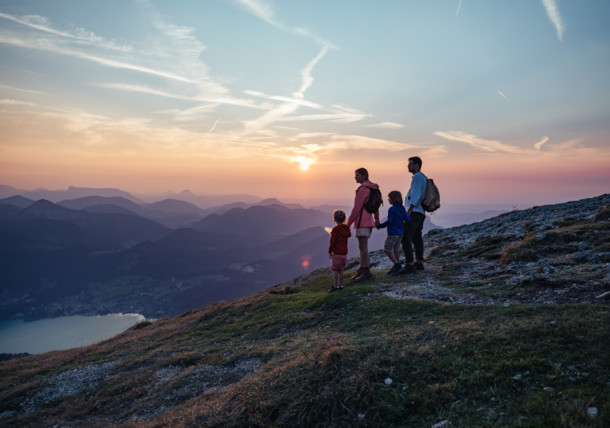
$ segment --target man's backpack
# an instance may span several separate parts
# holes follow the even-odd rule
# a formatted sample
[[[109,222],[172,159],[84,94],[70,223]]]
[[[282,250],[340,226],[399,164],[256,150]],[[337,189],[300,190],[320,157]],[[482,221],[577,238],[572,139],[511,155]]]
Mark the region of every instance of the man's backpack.
[[[383,203],[381,192],[379,189],[369,188],[370,192],[369,198],[365,201],[364,206],[367,212],[373,214],[378,211],[379,208]]]
[[[440,201],[440,194],[438,189],[433,180],[427,177],[427,184],[426,191],[424,197],[421,202],[422,208],[427,212],[433,212],[437,210],[441,206]]]

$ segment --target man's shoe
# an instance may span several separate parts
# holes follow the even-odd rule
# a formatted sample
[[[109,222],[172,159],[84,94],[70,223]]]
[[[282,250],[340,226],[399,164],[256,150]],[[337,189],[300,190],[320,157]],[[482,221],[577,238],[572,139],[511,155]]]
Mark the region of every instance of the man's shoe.
[[[410,264],[406,264],[398,273],[400,275],[402,275],[412,273],[416,271],[416,267],[415,266]]]
[[[414,265],[417,271],[418,270],[425,270],[423,262],[421,263],[415,262]]]
[[[330,293],[334,292],[340,289],[336,287],[333,287],[327,291]]]
[[[394,275],[399,271],[401,270],[402,266],[400,263],[397,263],[393,265],[393,266],[387,273],[387,275],[393,276]]]
[[[351,278],[351,280],[355,280],[356,278],[362,274],[363,269],[361,268],[359,268]]]
[[[373,278],[373,276],[368,268],[364,269],[363,269],[362,273],[353,280],[353,282],[359,282],[363,281],[367,279]]]

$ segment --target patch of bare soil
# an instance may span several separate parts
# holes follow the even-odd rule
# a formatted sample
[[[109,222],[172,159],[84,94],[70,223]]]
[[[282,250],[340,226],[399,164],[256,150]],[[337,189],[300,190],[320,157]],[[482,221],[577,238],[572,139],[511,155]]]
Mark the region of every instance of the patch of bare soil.
[[[575,283],[560,287],[543,287],[516,288],[510,287],[506,292],[497,293],[497,286],[490,284],[469,289],[449,288],[436,278],[435,273],[429,270],[392,278],[385,281],[380,277],[378,278],[382,293],[390,298],[409,299],[416,299],[455,304],[480,305],[503,304],[507,306],[515,303],[535,305],[564,304],[590,303],[601,304],[610,304],[610,292],[605,284],[597,283]]]

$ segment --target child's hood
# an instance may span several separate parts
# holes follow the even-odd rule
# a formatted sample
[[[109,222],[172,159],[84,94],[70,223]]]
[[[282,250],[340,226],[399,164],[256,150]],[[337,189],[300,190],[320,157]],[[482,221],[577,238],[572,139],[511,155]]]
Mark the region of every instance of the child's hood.
[[[341,224],[336,226],[336,230],[338,234],[348,237],[352,236],[351,235],[350,229],[348,228],[346,224]]]

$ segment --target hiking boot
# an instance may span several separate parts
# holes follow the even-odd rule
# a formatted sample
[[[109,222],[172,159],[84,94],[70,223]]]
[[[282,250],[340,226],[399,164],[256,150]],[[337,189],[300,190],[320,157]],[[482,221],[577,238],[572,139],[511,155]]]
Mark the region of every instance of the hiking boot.
[[[425,270],[423,262],[415,262],[414,265],[417,271],[418,270]]]
[[[330,293],[334,292],[340,289],[337,287],[333,287],[327,291]]]
[[[351,278],[351,280],[355,280],[356,278],[362,274],[363,268],[359,268]]]
[[[400,263],[397,263],[393,265],[393,266],[387,273],[387,275],[393,276],[394,275],[399,271],[401,270],[402,266]]]
[[[412,273],[416,271],[416,267],[415,266],[410,264],[406,264],[398,273],[400,275],[402,275]]]
[[[354,280],[353,278],[353,282],[359,282],[368,279],[373,278],[373,276],[371,273],[369,268],[364,268],[359,276],[357,276]]]

